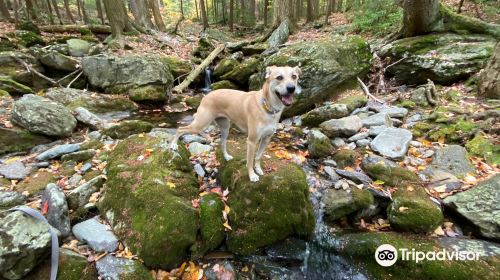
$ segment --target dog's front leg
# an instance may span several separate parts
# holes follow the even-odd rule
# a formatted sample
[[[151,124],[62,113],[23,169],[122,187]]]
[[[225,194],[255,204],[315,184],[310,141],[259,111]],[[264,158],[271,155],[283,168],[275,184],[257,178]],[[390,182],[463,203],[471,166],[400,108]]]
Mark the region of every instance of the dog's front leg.
[[[263,154],[272,137],[272,135],[270,135],[262,138],[260,142],[259,147],[256,153],[255,160],[255,172],[259,175],[264,175],[264,173],[261,167],[260,161]]]
[[[248,173],[249,173],[249,177],[250,181],[255,182],[259,180],[259,176],[255,173],[254,168],[254,160],[255,152],[257,141],[256,137],[250,137],[250,135],[247,139],[247,156],[246,161]]]

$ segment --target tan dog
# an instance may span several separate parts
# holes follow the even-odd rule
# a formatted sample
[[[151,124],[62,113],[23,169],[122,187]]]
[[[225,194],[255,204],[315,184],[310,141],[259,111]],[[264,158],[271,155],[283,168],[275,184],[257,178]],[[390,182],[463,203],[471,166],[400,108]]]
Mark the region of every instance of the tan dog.
[[[221,129],[221,149],[226,160],[231,160],[232,156],[227,153],[226,144],[230,126],[230,122],[234,122],[241,130],[247,133],[247,150],[246,163],[250,180],[254,182],[259,180],[259,176],[264,174],[260,164],[260,160],[272,136],[276,132],[276,127],[285,106],[290,106],[293,102],[293,95],[299,87],[297,83],[301,72],[298,67],[281,67],[271,66],[266,68],[266,80],[261,90],[249,92],[227,89],[215,90],[203,98],[191,124],[183,127],[179,127],[170,147],[176,151],[178,138],[187,133],[198,134],[215,121]]]

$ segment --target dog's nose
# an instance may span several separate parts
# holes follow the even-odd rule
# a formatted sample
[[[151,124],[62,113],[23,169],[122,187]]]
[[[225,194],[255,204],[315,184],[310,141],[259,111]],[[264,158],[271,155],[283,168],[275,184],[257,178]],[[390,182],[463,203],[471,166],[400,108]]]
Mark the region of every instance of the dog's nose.
[[[287,86],[286,88],[288,93],[294,93],[295,89],[295,86],[293,85],[287,85]]]

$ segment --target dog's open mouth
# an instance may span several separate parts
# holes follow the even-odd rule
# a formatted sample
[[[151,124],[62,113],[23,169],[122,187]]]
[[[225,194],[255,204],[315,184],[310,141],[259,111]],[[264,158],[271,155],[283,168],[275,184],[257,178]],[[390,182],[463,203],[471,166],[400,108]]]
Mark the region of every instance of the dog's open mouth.
[[[282,102],[285,106],[288,106],[292,105],[293,101],[293,94],[288,94],[286,95],[280,95],[280,98]]]

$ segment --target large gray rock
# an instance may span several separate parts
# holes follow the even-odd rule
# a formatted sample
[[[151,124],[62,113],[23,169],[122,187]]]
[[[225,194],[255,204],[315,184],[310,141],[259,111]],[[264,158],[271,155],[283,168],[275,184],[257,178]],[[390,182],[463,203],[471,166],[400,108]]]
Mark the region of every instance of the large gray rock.
[[[274,49],[283,44],[288,40],[288,37],[290,33],[289,23],[288,19],[281,22],[281,23],[273,32],[267,41],[271,49]]]
[[[173,77],[167,64],[163,63],[158,56],[133,56],[121,57],[100,55],[98,56],[92,56],[84,57],[82,61],[82,69],[90,84],[95,88],[102,89],[107,93],[125,93],[134,97],[134,100],[141,101],[158,101],[165,100],[165,92],[173,85]]]
[[[436,168],[443,170],[456,176],[464,176],[468,173],[476,171],[475,170],[474,166],[470,163],[466,149],[464,147],[457,145],[450,145],[440,149],[435,152],[431,165]]]
[[[112,255],[108,255],[101,259],[96,262],[96,266],[100,279],[107,280],[139,279],[148,280],[153,280],[153,279],[147,268],[138,261],[124,258],[118,258]]]
[[[353,181],[353,182],[363,184],[368,186],[372,181],[372,179],[364,173],[355,171],[350,171],[339,169],[335,169],[336,173],[343,177],[347,178]]]
[[[50,225],[57,229],[61,232],[61,237],[67,237],[71,232],[71,228],[69,215],[69,211],[64,192],[56,185],[50,182],[42,194],[42,205],[48,204],[48,209],[46,214],[46,218]]]
[[[66,41],[66,42],[68,46],[68,50],[70,55],[76,57],[82,57],[88,54],[90,50],[91,46],[90,43],[84,40],[78,39],[70,39]]]
[[[23,204],[26,202],[26,197],[21,194],[21,193],[14,191],[0,191],[0,210],[8,209],[9,208]]]
[[[43,51],[40,49],[36,55],[39,61],[46,67],[51,69],[69,72],[74,71],[79,67],[79,61],[69,56],[64,55],[57,51],[53,50]]]
[[[493,98],[500,99],[500,83],[499,79],[500,73],[500,44],[497,42],[494,53],[492,57],[489,61],[486,67],[480,72],[479,79],[479,94],[488,98]]]
[[[98,130],[103,129],[109,127],[109,124],[104,120],[99,117],[85,108],[83,107],[78,107],[74,110],[75,116],[75,118],[80,122],[86,125],[95,130]]]
[[[478,230],[483,237],[500,240],[500,191],[500,175],[497,175],[481,183],[477,186],[473,188],[448,197],[443,200],[445,204],[453,209],[480,229]]]
[[[338,119],[332,119],[324,122],[320,124],[320,128],[326,135],[330,137],[341,136],[351,136],[355,134],[362,128],[363,124],[361,119],[357,116],[351,116]]]
[[[265,67],[274,65],[279,66],[300,66],[302,73],[300,76],[300,85],[302,90],[291,107],[287,108],[283,114],[286,118],[292,116],[307,112],[313,105],[326,100],[341,92],[343,88],[355,81],[357,76],[362,76],[370,67],[372,57],[369,46],[365,40],[358,36],[333,36],[315,40],[311,40],[294,43],[281,49],[276,53],[265,58],[260,71],[261,84],[263,84],[265,73]]]
[[[36,160],[40,161],[44,161],[49,159],[53,159],[61,156],[62,155],[72,153],[77,151],[80,150],[80,144],[65,144],[61,145],[58,145],[51,148],[43,152],[36,156]]]
[[[19,211],[14,212],[7,212],[0,214],[0,276],[10,280],[21,279],[46,257],[50,254],[51,238],[49,231],[49,226],[31,217],[25,215]]]
[[[331,104],[323,106],[314,109],[301,116],[302,124],[306,126],[316,126],[325,121],[332,119],[336,119],[345,117],[349,115],[348,107],[344,104]]]
[[[397,79],[405,83],[418,85],[427,82],[427,79],[443,84],[449,84],[466,78],[482,69],[486,61],[491,55],[496,42],[495,38],[479,35],[461,35],[449,33],[443,34],[432,34],[407,38],[395,41],[383,47],[380,52],[381,57],[390,57],[393,62],[405,57],[405,59],[388,69],[389,73],[394,74]]]
[[[15,102],[11,118],[12,122],[24,127],[32,132],[43,134],[48,136],[65,137],[69,137],[76,126],[77,122],[70,110],[65,107],[46,98],[31,94],[27,94]]]
[[[114,252],[118,247],[118,241],[113,233],[107,226],[103,224],[98,221],[97,217],[93,218],[77,224],[73,227],[72,231],[74,235],[78,240],[86,242],[89,246],[89,247],[98,252]]]
[[[363,126],[367,127],[378,126],[382,126],[382,125],[386,124],[387,120],[385,119],[389,117],[388,114],[384,113],[378,113],[363,119]]]
[[[371,149],[380,154],[386,157],[394,159],[398,159],[404,157],[408,150],[409,144],[412,139],[412,133],[406,129],[396,128],[391,127],[386,129],[379,134],[374,139],[370,144]]]
[[[23,179],[30,174],[31,170],[31,168],[25,166],[22,162],[18,161],[2,165],[0,165],[0,175],[1,175],[7,179],[12,180],[21,180]]]

